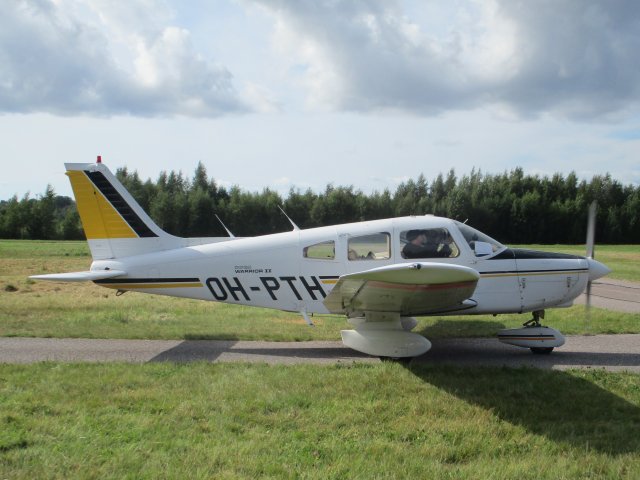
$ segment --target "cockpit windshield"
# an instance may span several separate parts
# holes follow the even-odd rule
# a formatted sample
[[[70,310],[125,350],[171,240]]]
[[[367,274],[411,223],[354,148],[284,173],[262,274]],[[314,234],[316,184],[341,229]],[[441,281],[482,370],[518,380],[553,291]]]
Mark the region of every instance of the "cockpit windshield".
[[[456,224],[470,247],[477,257],[489,256],[500,251],[506,247],[499,242],[493,239],[487,235],[465,224],[455,221]]]

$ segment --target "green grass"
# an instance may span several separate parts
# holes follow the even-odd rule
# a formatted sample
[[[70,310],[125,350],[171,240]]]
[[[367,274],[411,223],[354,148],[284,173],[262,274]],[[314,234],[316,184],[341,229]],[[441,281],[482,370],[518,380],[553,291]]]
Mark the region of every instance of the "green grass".
[[[90,283],[69,284],[31,281],[27,276],[34,273],[86,270],[91,262],[86,242],[0,241],[0,336],[177,339],[271,340],[275,341],[340,340],[340,329],[351,328],[342,316],[314,316],[315,328],[307,327],[300,315],[272,310],[155,296],[131,292],[117,298],[112,290],[98,287]],[[593,309],[590,324],[584,321],[584,307],[576,306],[569,309],[548,310],[545,322],[568,334],[593,333],[638,333],[640,328],[637,315]],[[500,328],[520,326],[526,315],[500,315],[502,316],[424,317],[416,330],[430,338],[465,336],[493,336]],[[624,265],[640,271],[639,247],[600,247],[603,256],[627,256]],[[564,251],[574,251],[567,246]]]
[[[314,316],[315,328],[308,327],[301,315],[265,309],[131,293],[116,298],[115,293],[93,285],[62,285],[50,292],[42,292],[37,283],[32,285],[19,285],[17,292],[0,291],[0,336],[73,337],[90,338],[207,339],[294,341],[330,339],[339,339],[339,330],[347,325],[343,318],[335,316]]]
[[[563,478],[639,478],[640,470],[640,375],[596,371],[566,372],[480,368],[426,367],[403,368],[397,364],[318,366],[277,366],[237,364],[44,364],[29,365],[0,365],[0,478],[471,478],[516,478],[520,479]]]
[[[366,364],[272,366],[243,364],[153,363],[143,365],[42,363],[33,365],[0,365],[0,479],[11,478],[511,478],[523,479],[566,478],[640,478],[640,375],[595,370],[564,372],[525,369],[413,366],[407,369],[395,364]],[[205,338],[294,340],[339,338],[339,329],[349,327],[342,317],[316,316],[317,328],[308,328],[299,316],[268,310],[131,293],[115,298],[114,292],[88,284],[58,284],[28,281],[28,274],[88,269],[90,259],[85,242],[0,242],[0,335],[112,338]],[[522,324],[523,316],[511,315],[494,317],[422,318],[416,330],[430,337],[493,335],[497,329]],[[594,309],[589,333],[639,332],[638,317]],[[581,307],[548,311],[545,321],[567,334],[580,333],[586,328]],[[640,247],[598,248],[597,259],[620,258],[618,269],[639,269]],[[549,249],[579,254],[578,248],[561,246]]]
[[[85,257],[91,261],[88,245],[86,241],[66,241],[12,240],[0,240],[0,259],[26,259],[39,258],[62,257]]]

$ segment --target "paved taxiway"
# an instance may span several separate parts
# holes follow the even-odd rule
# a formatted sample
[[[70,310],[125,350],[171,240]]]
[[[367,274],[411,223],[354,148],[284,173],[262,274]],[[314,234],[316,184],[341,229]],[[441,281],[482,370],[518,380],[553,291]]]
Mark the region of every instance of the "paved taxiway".
[[[592,283],[592,297],[591,302],[593,306],[618,311],[629,313],[638,313],[640,316],[640,283],[627,281],[604,278]],[[584,293],[575,300],[575,304],[583,304],[587,301]]]
[[[182,362],[198,361],[221,362],[261,362],[282,364],[303,363],[323,363],[380,362],[377,358],[370,357],[346,348],[339,342],[285,342],[140,340],[62,339],[22,338],[0,338],[0,363],[30,363],[42,361],[83,362],[126,362],[139,363],[163,361]],[[549,355],[533,355],[528,350],[502,344],[495,338],[465,339],[446,339],[434,340],[432,350],[412,362],[440,365],[445,364],[474,366],[483,365],[517,367],[526,366],[550,369],[594,368],[640,372],[640,334],[616,335],[568,336],[566,344]]]
[[[380,362],[377,358],[367,356],[344,347],[341,342],[260,342],[238,341],[74,339],[17,338],[0,338],[0,363],[30,363],[44,361],[83,362],[109,362],[113,361],[139,363],[162,361],[184,362],[197,361],[222,362],[262,362],[283,364],[300,363],[323,363]],[[532,355],[529,350],[501,344],[496,338],[464,339],[435,339],[431,350],[412,362],[429,364],[484,365],[517,367],[526,366],[550,369],[595,368],[640,372],[640,334],[619,335],[568,336],[566,344],[549,355]],[[594,283],[592,304],[599,307],[637,313],[640,325],[640,284],[609,279]]]

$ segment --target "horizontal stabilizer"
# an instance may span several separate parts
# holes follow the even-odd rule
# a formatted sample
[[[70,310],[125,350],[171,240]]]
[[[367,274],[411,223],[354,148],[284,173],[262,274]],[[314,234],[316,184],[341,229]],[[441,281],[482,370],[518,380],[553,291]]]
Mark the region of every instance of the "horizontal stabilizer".
[[[101,271],[87,271],[63,273],[53,274],[35,275],[28,277],[32,279],[54,281],[69,282],[92,281],[106,279],[124,275],[127,273],[123,271],[111,270],[103,270]]]

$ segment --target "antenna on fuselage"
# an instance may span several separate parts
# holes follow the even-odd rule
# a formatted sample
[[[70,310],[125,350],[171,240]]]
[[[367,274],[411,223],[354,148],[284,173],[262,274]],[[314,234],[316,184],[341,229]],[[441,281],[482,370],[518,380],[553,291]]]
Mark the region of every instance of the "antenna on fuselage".
[[[297,231],[300,230],[300,229],[286,213],[283,209],[282,207],[278,206],[278,207],[288,220],[291,224],[293,227],[293,231]]]
[[[217,219],[221,224],[231,238],[235,238],[235,236],[225,225],[222,221],[217,214],[214,214]]]

